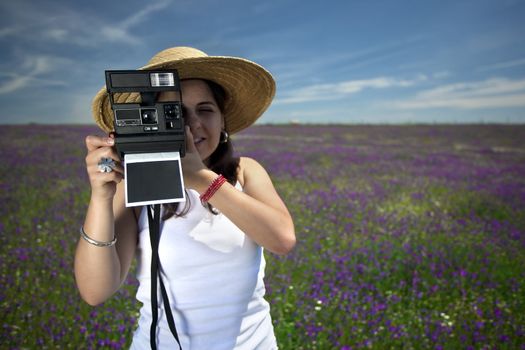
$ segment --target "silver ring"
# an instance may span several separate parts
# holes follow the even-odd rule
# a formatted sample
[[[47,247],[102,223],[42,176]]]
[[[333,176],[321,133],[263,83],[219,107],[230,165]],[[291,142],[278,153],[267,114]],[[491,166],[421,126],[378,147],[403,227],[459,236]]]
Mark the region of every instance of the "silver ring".
[[[112,172],[114,167],[116,166],[115,162],[112,158],[108,158],[102,157],[98,163],[97,165],[99,170],[99,172],[106,173]]]

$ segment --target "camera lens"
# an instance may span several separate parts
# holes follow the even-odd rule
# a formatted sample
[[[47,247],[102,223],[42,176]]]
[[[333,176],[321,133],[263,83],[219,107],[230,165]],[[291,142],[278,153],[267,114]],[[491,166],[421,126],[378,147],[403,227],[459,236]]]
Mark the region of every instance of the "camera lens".
[[[157,124],[157,113],[155,109],[143,109],[142,108],[141,113],[142,124]]]

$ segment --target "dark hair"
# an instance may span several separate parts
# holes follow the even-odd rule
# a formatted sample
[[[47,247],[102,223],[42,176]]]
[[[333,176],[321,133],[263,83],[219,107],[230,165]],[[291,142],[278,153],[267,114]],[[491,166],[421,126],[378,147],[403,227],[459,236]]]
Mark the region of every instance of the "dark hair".
[[[208,168],[215,172],[224,176],[230,184],[235,185],[237,181],[238,169],[240,160],[238,157],[234,157],[233,146],[230,138],[227,138],[225,142],[220,142],[216,150],[209,156],[207,163]],[[186,202],[183,209],[178,214],[179,203],[171,203],[163,205],[164,211],[163,220],[166,220],[174,216],[179,217],[186,215],[189,211],[192,205],[186,190]],[[204,80],[210,89],[215,100],[222,114],[224,111],[224,107],[227,96],[223,88],[218,84],[212,81]],[[208,203],[207,206],[209,211],[215,215],[219,212]]]

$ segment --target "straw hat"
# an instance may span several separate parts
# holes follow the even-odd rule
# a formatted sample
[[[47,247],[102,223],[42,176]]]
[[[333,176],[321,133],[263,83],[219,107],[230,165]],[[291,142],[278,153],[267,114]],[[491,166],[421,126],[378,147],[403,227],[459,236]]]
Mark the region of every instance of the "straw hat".
[[[180,79],[205,79],[213,81],[222,86],[226,93],[224,112],[226,131],[231,134],[235,133],[253,124],[269,106],[275,94],[275,82],[271,74],[258,64],[242,58],[219,56],[210,56],[199,50],[188,47],[172,47],[164,50],[156,54],[148,63],[139,69],[178,69]],[[114,116],[111,107],[108,94],[104,86],[93,99],[92,108],[93,117],[100,128],[106,132],[110,132],[114,130],[113,120]],[[136,93],[115,93],[114,98],[115,103],[131,103],[140,101],[140,95]]]

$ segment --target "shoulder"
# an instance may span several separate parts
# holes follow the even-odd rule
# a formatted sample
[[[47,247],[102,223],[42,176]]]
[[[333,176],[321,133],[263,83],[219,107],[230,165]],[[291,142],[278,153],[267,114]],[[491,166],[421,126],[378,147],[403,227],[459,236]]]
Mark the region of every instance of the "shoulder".
[[[239,164],[239,181],[240,181],[242,185],[244,185],[244,181],[246,177],[249,177],[255,173],[259,171],[262,171],[266,173],[266,171],[262,165],[254,159],[249,157],[240,157]]]
[[[271,184],[270,177],[264,167],[260,163],[253,159],[248,157],[240,157],[238,179],[241,185],[244,189],[252,187],[255,184]]]
[[[277,192],[270,176],[263,166],[255,160],[247,157],[240,157],[240,175],[238,178],[243,188],[243,192],[249,196],[289,216],[287,209],[284,203]]]
[[[243,170],[247,170],[249,171],[253,169],[259,168],[264,169],[262,166],[262,165],[252,158],[248,157],[240,157],[239,165],[242,171]]]

